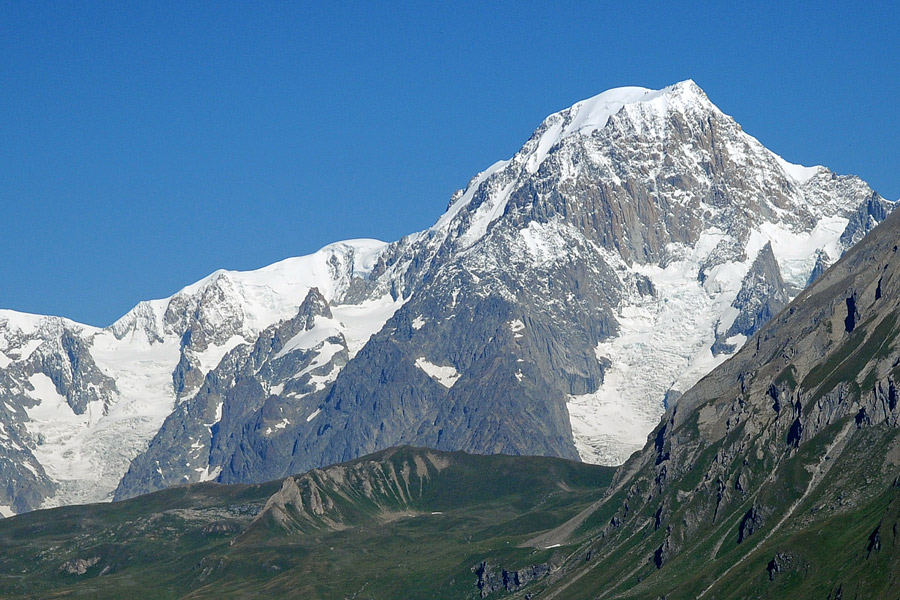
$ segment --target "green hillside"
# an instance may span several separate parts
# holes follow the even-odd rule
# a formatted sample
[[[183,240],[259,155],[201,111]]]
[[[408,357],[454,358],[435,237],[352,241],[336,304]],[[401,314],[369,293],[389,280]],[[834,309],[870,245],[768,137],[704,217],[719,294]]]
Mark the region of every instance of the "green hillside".
[[[247,598],[270,597],[325,598],[478,598],[476,567],[486,561],[502,572],[561,562],[564,556],[560,549],[519,548],[523,541],[572,517],[602,494],[614,470],[554,458],[469,455],[403,447],[269,484],[228,486],[207,483],[174,488],[118,503],[69,507],[33,512],[0,522],[0,598]]]

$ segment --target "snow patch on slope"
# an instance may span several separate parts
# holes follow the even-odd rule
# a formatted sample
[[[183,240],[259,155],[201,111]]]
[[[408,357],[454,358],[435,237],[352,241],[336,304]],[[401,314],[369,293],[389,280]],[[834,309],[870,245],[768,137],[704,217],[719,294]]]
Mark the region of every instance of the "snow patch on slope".
[[[294,351],[300,350],[303,351],[311,350],[322,344],[329,338],[336,337],[341,335],[341,329],[338,323],[335,319],[330,319],[320,316],[314,317],[314,326],[307,330],[301,332],[289,339],[275,356],[276,360]]]
[[[450,389],[456,383],[460,376],[457,370],[451,366],[440,366],[432,363],[423,357],[418,357],[415,362],[416,366],[446,388]]]
[[[571,228],[555,220],[545,223],[540,223],[536,221],[529,222],[528,226],[520,230],[519,234],[525,246],[525,250],[536,266],[547,267],[564,257],[568,248],[568,244],[574,233]]]
[[[498,191],[487,198],[476,210],[469,227],[460,237],[459,241],[462,248],[469,248],[485,236],[490,225],[503,215],[507,205],[509,197],[517,182],[513,180],[504,186]]]
[[[462,209],[469,204],[480,187],[486,181],[494,174],[501,170],[509,164],[509,161],[502,160],[495,163],[479,174],[470,181],[464,192],[448,209],[437,221],[430,229],[434,231],[442,230],[448,226]]]
[[[339,323],[347,345],[350,358],[354,357],[375,333],[381,330],[385,324],[404,303],[405,299],[399,298],[395,300],[388,293],[381,297],[354,304],[332,306],[332,313],[335,320]]]
[[[195,471],[200,473],[199,482],[213,481],[218,477],[222,470],[222,466],[216,466],[211,471],[208,465],[204,468],[195,468]]]
[[[199,361],[201,370],[208,372],[214,369],[221,361],[226,354],[239,345],[248,342],[245,338],[239,335],[234,335],[221,345],[210,345],[202,352],[196,354]]]
[[[802,165],[789,163],[779,155],[772,153],[778,163],[787,175],[796,182],[801,184],[806,182],[817,174],[824,167],[816,166],[807,167]]]

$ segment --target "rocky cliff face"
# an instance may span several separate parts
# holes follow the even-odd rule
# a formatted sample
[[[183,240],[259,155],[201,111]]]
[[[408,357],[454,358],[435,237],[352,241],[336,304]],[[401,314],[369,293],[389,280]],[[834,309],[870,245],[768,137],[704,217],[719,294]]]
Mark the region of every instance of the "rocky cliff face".
[[[124,433],[139,419],[139,432],[128,436],[125,465],[119,463],[81,499],[123,498],[171,484],[214,478],[220,482],[258,481],[333,463],[402,443],[481,452],[548,454],[616,465],[640,447],[668,403],[726,358],[808,282],[893,208],[857,178],[786,163],[748,135],[690,80],[658,91],[635,88],[614,89],[548,117],[513,158],[496,163],[455,194],[445,214],[431,228],[389,244],[353,241],[249,273],[219,272],[165,300],[143,303],[108,329],[79,334],[103,376],[109,377],[107,405],[124,417],[67,425],[86,447],[97,447],[96,430]],[[15,510],[34,507],[59,480],[48,476],[46,489]],[[74,466],[59,457],[57,473]],[[48,502],[74,502],[70,493]],[[113,472],[125,478],[110,485]]]

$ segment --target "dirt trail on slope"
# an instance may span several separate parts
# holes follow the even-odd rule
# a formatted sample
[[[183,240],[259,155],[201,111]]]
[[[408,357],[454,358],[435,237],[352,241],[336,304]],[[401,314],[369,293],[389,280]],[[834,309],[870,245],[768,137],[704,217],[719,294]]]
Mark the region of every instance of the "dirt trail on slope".
[[[520,547],[531,547],[543,549],[551,546],[564,544],[575,530],[583,523],[585,519],[595,512],[603,502],[605,498],[601,498],[593,503],[575,516],[561,525],[551,530],[537,536],[521,544]]]

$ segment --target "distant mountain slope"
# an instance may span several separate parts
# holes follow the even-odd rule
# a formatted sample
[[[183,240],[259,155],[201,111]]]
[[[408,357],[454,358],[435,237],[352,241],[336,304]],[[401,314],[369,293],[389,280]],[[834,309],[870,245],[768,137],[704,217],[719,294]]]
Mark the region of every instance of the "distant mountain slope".
[[[336,243],[310,256],[289,259],[254,272],[218,272],[166,299],[143,302],[111,326],[102,330],[59,318],[0,311],[0,481],[0,510],[4,515],[59,504],[108,500],[129,464],[145,448],[179,401],[196,393],[205,376],[234,347],[255,341],[266,327],[297,314],[299,304],[313,287],[329,298],[342,295],[369,270],[385,244],[370,239]],[[343,359],[356,352],[399,306],[389,295],[352,306],[331,324],[345,348]]]
[[[58,319],[2,312],[0,328],[0,513],[9,514],[46,506],[126,497],[190,481],[256,482],[349,459],[393,445],[409,444],[486,453],[546,454],[617,465],[638,449],[669,403],[737,349],[763,323],[894,208],[857,178],[787,163],[744,132],[690,80],[661,90],[619,87],[549,116],[511,159],[494,164],[457,193],[433,227],[390,244],[366,240],[344,242],[252,272],[218,272],[167,299],[143,302],[112,326],[99,330]]]

